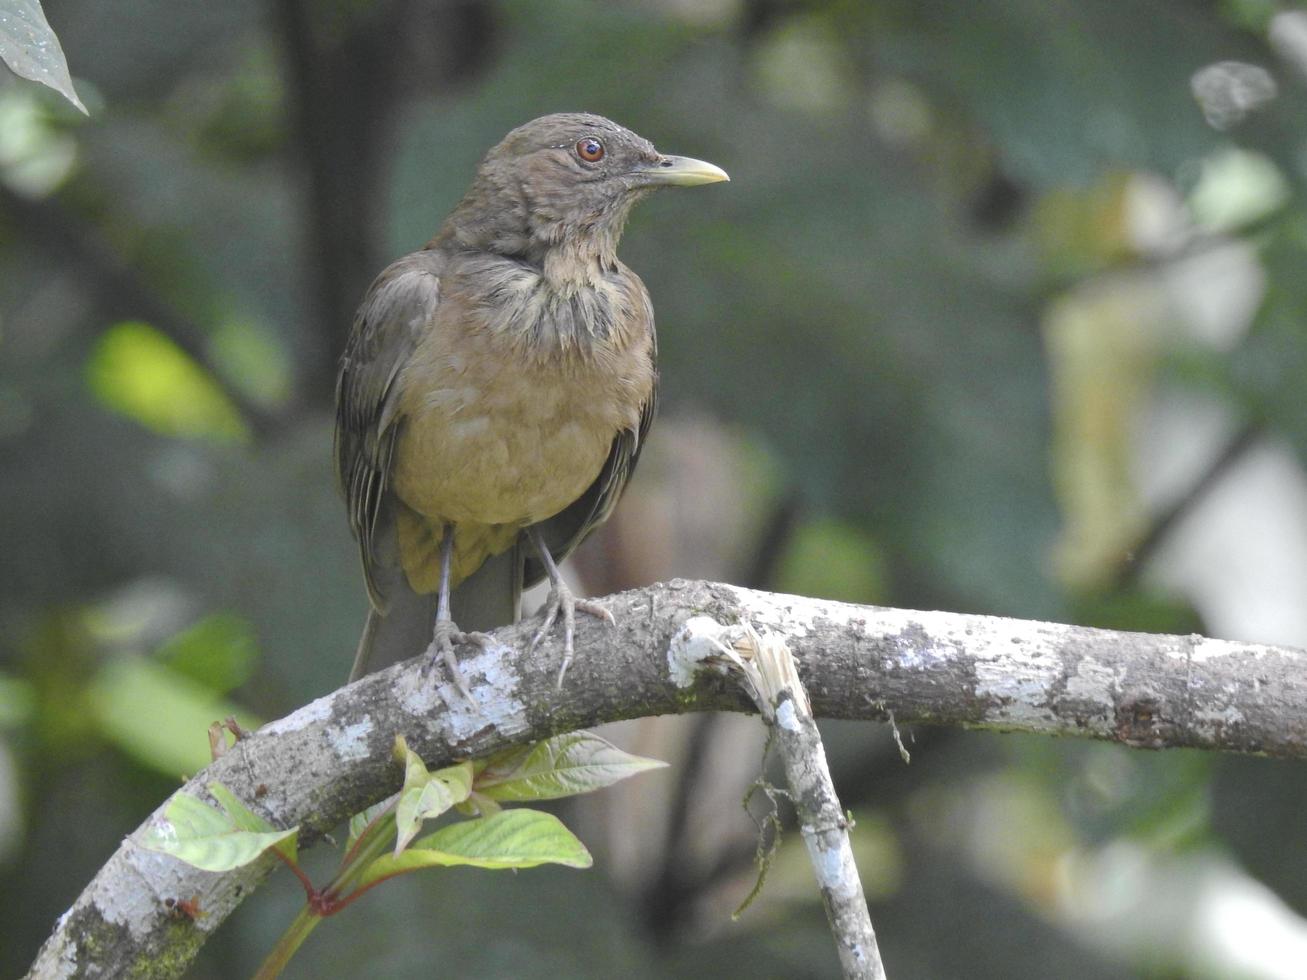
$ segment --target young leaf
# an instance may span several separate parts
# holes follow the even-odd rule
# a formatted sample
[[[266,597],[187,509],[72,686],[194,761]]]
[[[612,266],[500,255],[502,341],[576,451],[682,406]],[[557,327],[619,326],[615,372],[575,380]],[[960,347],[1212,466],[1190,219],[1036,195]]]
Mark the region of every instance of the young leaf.
[[[221,783],[214,781],[208,785],[209,791],[226,813],[237,829],[253,832],[276,832],[276,828],[267,821],[252,811]]]
[[[141,845],[149,849],[169,854],[197,868],[210,871],[227,871],[253,862],[268,849],[293,838],[298,833],[298,827],[282,831],[256,832],[239,829],[231,817],[187,794],[177,794],[165,809],[164,818],[152,825],[140,840]]]
[[[353,848],[354,844],[374,820],[386,810],[394,806],[397,798],[392,796],[375,804],[364,811],[351,817],[349,825],[349,835],[346,847],[347,851]]]
[[[461,803],[456,805],[455,809],[462,815],[470,818],[494,815],[504,809],[499,803],[473,790],[468,799]]]
[[[583,869],[592,865],[592,857],[581,842],[553,815],[540,811],[518,808],[444,827],[419,840],[402,853],[383,855],[366,868],[358,881],[358,887],[362,888],[388,877],[426,867],[465,865],[488,869],[529,868],[550,862]]]
[[[208,784],[209,791],[226,812],[232,823],[238,830],[260,834],[279,833],[275,827],[266,820],[251,810],[221,783],[214,781]],[[297,838],[293,836],[284,840],[276,846],[278,851],[291,862],[297,861]]]
[[[520,801],[552,799],[585,793],[602,788],[645,770],[664,767],[667,763],[626,753],[597,735],[582,731],[559,736],[530,746],[517,746],[491,757],[474,782],[475,791],[482,796],[501,801]]]
[[[397,736],[394,753],[403,759],[405,766],[405,781],[400,793],[396,811],[397,838],[394,853],[399,854],[417,834],[424,820],[438,816],[453,806],[467,799],[471,790],[473,768],[471,763],[463,763],[431,773],[418,755],[408,748],[402,736]]]

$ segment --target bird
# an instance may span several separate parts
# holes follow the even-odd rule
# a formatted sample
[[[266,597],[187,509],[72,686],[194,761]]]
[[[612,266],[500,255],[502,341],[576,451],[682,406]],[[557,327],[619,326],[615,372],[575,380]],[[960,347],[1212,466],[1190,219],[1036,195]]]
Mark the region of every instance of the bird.
[[[354,318],[337,371],[334,451],[336,479],[360,553],[369,606],[350,678],[424,651],[444,662],[458,691],[472,700],[454,651],[457,644],[489,642],[483,631],[519,621],[522,589],[548,578],[549,592],[529,653],[561,619],[565,639],[558,688],[573,658],[576,611],[613,621],[605,607],[572,594],[557,566],[610,515],[633,472],[656,412],[658,365],[652,303],[641,278],[617,258],[616,248],[632,206],[657,188],[729,181],[724,170],[700,159],[662,154],[647,139],[600,115],[570,111],[543,116],[514,128],[482,158],[470,187],[426,246],[391,263],[371,283]]]

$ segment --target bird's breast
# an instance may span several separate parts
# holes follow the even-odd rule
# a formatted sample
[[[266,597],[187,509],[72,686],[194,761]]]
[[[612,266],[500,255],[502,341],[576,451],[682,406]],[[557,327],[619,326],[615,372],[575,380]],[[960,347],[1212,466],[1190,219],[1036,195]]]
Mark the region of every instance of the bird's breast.
[[[526,322],[522,309],[529,299],[528,284],[499,283],[500,303],[456,284],[443,290],[440,308],[399,377],[402,425],[396,450],[392,487],[404,503],[433,522],[526,525],[551,517],[582,495],[596,478],[618,433],[638,425],[641,408],[651,396],[654,382],[652,321],[626,299],[606,305],[618,311],[603,337],[590,335],[585,343],[567,343],[557,323]],[[568,303],[569,312],[602,302],[592,296],[579,305]],[[539,318],[549,319],[548,304],[537,301]],[[507,324],[510,313],[520,322]]]

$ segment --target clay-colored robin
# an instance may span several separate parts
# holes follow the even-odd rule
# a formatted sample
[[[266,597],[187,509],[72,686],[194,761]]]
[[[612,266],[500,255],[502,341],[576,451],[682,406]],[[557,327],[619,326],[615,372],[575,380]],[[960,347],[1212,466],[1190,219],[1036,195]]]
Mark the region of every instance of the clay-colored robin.
[[[486,155],[468,192],[427,246],[392,263],[372,282],[354,321],[338,373],[335,453],[338,479],[361,554],[371,606],[350,679],[377,665],[415,655],[431,644],[466,694],[453,645],[479,636],[456,628],[485,629],[517,621],[522,588],[548,576],[551,590],[533,648],[561,615],[565,644],[559,683],[572,657],[575,609],[611,619],[601,607],[573,597],[556,565],[608,517],[631,474],[653,417],[657,384],[656,341],[651,301],[641,279],[616,257],[616,247],[632,204],[657,187],[727,181],[727,173],[705,161],[662,155],[647,140],[599,115],[570,113],[545,116],[516,128]]]

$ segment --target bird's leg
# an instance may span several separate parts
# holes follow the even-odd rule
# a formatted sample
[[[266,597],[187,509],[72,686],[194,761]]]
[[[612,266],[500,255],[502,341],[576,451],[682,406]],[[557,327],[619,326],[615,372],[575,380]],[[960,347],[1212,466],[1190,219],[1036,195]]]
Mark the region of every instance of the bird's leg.
[[[540,557],[550,581],[550,593],[543,610],[544,618],[528,649],[528,653],[532,653],[557,620],[561,612],[564,629],[564,654],[557,680],[557,687],[561,689],[564,676],[573,658],[575,615],[576,610],[583,611],[611,624],[615,623],[614,617],[606,608],[590,600],[575,597],[564,581],[538,527],[534,525],[527,528],[527,534]]]
[[[480,633],[465,633],[459,630],[452,619],[450,600],[450,584],[453,553],[454,531],[453,525],[446,523],[443,528],[440,555],[440,576],[437,611],[432,642],[427,652],[434,657],[438,655],[442,658],[451,676],[453,683],[467,700],[475,704],[458,664],[454,651],[454,644],[472,642],[485,647],[490,637]]]

